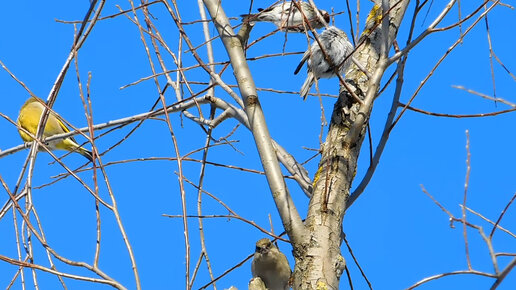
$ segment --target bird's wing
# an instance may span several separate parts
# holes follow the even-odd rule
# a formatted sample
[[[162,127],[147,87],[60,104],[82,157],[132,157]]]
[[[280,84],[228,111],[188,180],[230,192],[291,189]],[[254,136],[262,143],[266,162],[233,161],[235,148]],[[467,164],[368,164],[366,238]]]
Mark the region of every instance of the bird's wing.
[[[69,128],[65,125],[63,119],[62,121],[61,117],[56,114],[54,114],[59,125],[64,132],[65,133],[66,133],[70,132]]]
[[[65,124],[62,117],[54,113],[50,113],[51,115],[48,120],[47,123],[47,127],[49,126],[53,126],[55,127],[48,131],[55,132],[51,135],[66,133],[70,132],[70,130]],[[71,136],[64,139],[69,139],[75,143],[77,144],[77,142],[73,136]]]

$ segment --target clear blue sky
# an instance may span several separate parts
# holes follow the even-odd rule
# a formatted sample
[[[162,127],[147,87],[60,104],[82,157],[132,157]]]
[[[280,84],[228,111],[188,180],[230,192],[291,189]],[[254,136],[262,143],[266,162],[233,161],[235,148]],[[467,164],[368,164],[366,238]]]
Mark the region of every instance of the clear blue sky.
[[[407,112],[393,131],[374,177],[366,191],[344,217],[344,230],[358,260],[375,289],[403,289],[426,277],[445,272],[467,269],[461,224],[451,229],[447,217],[420,189],[421,183],[440,202],[457,217],[461,215],[466,169],[466,130],[470,131],[471,167],[467,206],[494,220],[516,191],[514,113],[485,118],[464,119],[442,118]],[[116,197],[123,222],[133,247],[144,289],[184,289],[185,255],[182,220],[166,218],[162,214],[179,215],[181,210],[176,163],[171,160],[124,163],[107,167],[108,178]],[[137,27],[124,16],[98,22],[79,54],[80,77],[84,87],[91,71],[91,94],[94,123],[101,123],[147,111],[158,97],[154,80],[149,80],[121,91],[122,86],[152,74]],[[73,38],[73,25],[58,23],[54,20],[83,20],[89,1],[8,1],[3,4],[0,20],[0,60],[39,97],[46,99],[70,49]],[[489,95],[493,94],[486,29],[482,20],[441,65],[413,102],[413,106],[428,111],[453,114],[477,114],[509,108],[451,87],[456,84]],[[74,180],[70,178],[33,192],[33,199],[50,245],[60,254],[72,260],[92,263],[96,237],[94,199]],[[297,95],[261,92],[259,96],[273,137],[301,162],[314,154],[302,148],[319,148],[321,112],[318,97],[310,97],[304,103]],[[239,214],[269,230],[268,214],[272,216],[275,232],[282,232],[282,227],[264,176],[208,165],[204,189],[220,198]],[[264,234],[239,220],[204,220],[209,257],[216,277],[254,251],[254,242]],[[125,142],[102,157],[104,163],[144,157],[174,157],[173,144],[165,122],[150,119]],[[436,62],[457,39],[459,29],[430,36],[409,54],[401,101],[406,102]],[[112,214],[103,207],[100,268],[131,290],[135,287],[127,253]],[[258,87],[290,91],[298,91],[307,73],[292,74],[300,58],[300,54],[259,60],[249,64]],[[262,170],[250,132],[241,126],[229,137],[237,151],[228,146],[217,146],[208,153],[209,161]],[[515,11],[499,6],[489,16],[491,39],[496,54],[514,74],[516,68],[514,38],[507,33],[514,27]],[[78,127],[87,126],[79,95],[75,66],[69,70],[54,107],[66,120]],[[283,52],[303,52],[306,48],[306,38],[300,34],[289,34],[285,45],[285,35],[279,33],[253,46],[246,54],[250,57]],[[15,120],[20,107],[30,95],[3,70],[0,74],[0,112]],[[204,145],[205,135],[198,125],[176,113],[170,117],[182,156]],[[486,277],[456,276],[432,282],[420,289],[487,289],[495,281]],[[475,230],[468,230],[473,269],[492,273],[487,247]],[[45,184],[64,171],[48,154],[40,153],[37,159],[33,180],[34,187]],[[12,191],[27,154],[26,150],[0,158],[0,174]],[[376,101],[370,126],[374,145],[379,141],[392,96],[392,86]],[[177,53],[177,31],[173,22],[161,4],[151,8],[155,23],[173,51]],[[10,212],[0,222],[0,255],[17,258],[12,217]],[[515,103],[515,81],[495,62],[496,96]],[[234,285],[245,290],[250,276],[250,261],[217,283],[218,290]],[[16,128],[0,117],[0,151],[22,144]],[[498,230],[492,243],[496,252],[515,252],[515,239]],[[189,219],[193,272],[200,250],[197,219]],[[178,1],[183,23],[199,19],[196,1]],[[103,152],[129,132],[132,125],[99,138],[97,145]],[[222,1],[227,15],[234,17],[249,11],[248,1]],[[306,213],[308,201],[296,183],[288,180],[289,189],[303,217]],[[345,246],[342,251],[349,265],[355,289],[367,289]],[[431,7],[426,21],[419,20],[415,29],[417,36],[438,14],[444,5],[437,1]],[[0,261],[0,287],[8,286],[17,268]],[[62,286],[54,276],[38,271],[41,289],[57,289]],[[360,158],[355,187],[368,167],[368,143],[366,139]],[[186,184],[188,214],[196,214],[197,189]],[[205,195],[203,214],[229,214],[219,205]],[[185,161],[183,171],[188,179],[198,182],[200,164]],[[214,139],[228,135],[237,123],[231,119],[215,129]],[[195,46],[203,42],[200,23],[186,27]],[[273,24],[258,23],[251,33],[251,41],[273,30]],[[346,2],[315,1],[321,9],[343,11]],[[338,94],[337,79],[320,81],[321,92]],[[204,262],[194,285],[195,290],[210,281]],[[118,13],[115,3],[128,10],[130,3],[108,1],[102,15]],[[515,208],[506,214],[500,225],[514,232]],[[34,238],[36,263],[48,266],[46,255]],[[84,158],[76,154],[63,159],[71,169],[84,164]],[[336,15],[335,24],[350,35],[347,14]],[[90,283],[65,279],[68,289],[91,289]],[[207,73],[199,69],[186,73],[190,80],[208,81]],[[63,272],[93,276],[88,272],[58,263],[57,268]],[[325,116],[329,120],[335,98],[322,98]],[[215,40],[216,61],[225,61],[227,57],[219,40]],[[468,220],[490,232],[491,226],[468,212]],[[516,283],[516,274],[512,272],[499,289],[512,289]],[[398,44],[404,46],[409,22],[404,21]],[[371,3],[363,0],[361,16],[361,30]],[[317,158],[306,165],[311,177],[317,169]],[[442,23],[450,24],[457,20],[457,8]],[[92,172],[79,173],[89,185],[93,185]],[[228,84],[236,84],[229,69],[222,77]],[[289,244],[279,243],[293,266]],[[463,17],[472,10],[472,4],[462,1]],[[270,1],[255,1],[253,9],[270,5]],[[184,58],[185,66],[196,64],[188,52]],[[170,56],[163,51],[169,69],[175,68]],[[105,184],[101,182],[101,196],[109,200]],[[221,89],[216,89],[217,97],[231,100]],[[166,95],[168,104],[175,101],[171,89]],[[512,258],[499,258],[502,269]],[[2,189],[0,204],[9,198]],[[191,85],[196,93],[204,88],[200,85]],[[25,280],[31,281],[30,270],[25,270]],[[12,289],[22,289],[18,278]],[[347,290],[347,280],[343,277],[341,287]],[[195,153],[191,158],[202,159],[201,153]],[[198,51],[207,62],[204,48]]]

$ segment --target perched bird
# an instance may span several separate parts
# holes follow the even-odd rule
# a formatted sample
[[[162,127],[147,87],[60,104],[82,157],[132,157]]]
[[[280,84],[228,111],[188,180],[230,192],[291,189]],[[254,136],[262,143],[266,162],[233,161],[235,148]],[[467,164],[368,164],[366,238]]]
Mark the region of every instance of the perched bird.
[[[304,18],[297,7],[292,1],[284,1],[265,9],[258,9],[259,13],[255,14],[245,14],[240,16],[252,22],[256,21],[271,22],[275,24],[281,31],[298,32],[303,32],[309,27],[304,23]],[[319,8],[319,12],[324,19],[326,23],[322,23],[317,16],[312,6],[306,2],[297,2],[310,24],[315,30],[323,27],[330,21],[330,17],[327,11],[321,10]]]
[[[259,277],[264,282],[266,287],[270,290],[282,290],[289,289],[289,282],[291,271],[288,261],[285,255],[279,251],[277,247],[267,238],[264,238],[256,242],[256,248],[253,261],[251,266],[253,277]]]
[[[17,121],[18,125],[32,134],[36,135],[40,119],[44,109],[44,101],[35,97],[31,97],[22,105]],[[92,153],[82,147],[71,137],[66,137],[68,138],[54,140],[46,142],[45,143],[49,149],[54,150],[76,151],[91,161],[93,162]],[[71,132],[63,122],[60,116],[50,111],[43,135],[43,139],[54,135]],[[18,129],[19,133],[24,142],[29,142],[34,139],[22,130]]]
[[[332,65],[327,62],[318,42],[314,41],[310,48],[304,54],[294,73],[297,74],[306,60],[308,73],[307,77],[300,91],[300,95],[305,99],[310,89],[316,78],[330,78],[336,75],[333,66],[338,66],[338,73],[343,74],[352,62],[350,55],[354,49],[352,44],[349,41],[345,32],[334,26],[330,26],[321,33],[318,38],[324,48],[324,50],[331,61]]]

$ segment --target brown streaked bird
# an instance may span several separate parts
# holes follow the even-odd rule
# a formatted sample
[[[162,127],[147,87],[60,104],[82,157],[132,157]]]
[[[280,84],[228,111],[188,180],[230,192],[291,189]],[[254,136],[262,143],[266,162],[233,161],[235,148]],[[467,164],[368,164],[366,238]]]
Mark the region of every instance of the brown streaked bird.
[[[258,9],[259,13],[253,14],[244,14],[240,16],[252,22],[259,21],[266,22],[270,22],[276,25],[281,31],[296,32],[303,32],[309,28],[305,23],[304,18],[297,7],[292,1],[284,1],[265,9]],[[313,28],[316,29],[323,28],[330,20],[330,16],[327,11],[318,9],[326,23],[322,23],[316,14],[312,6],[306,2],[297,2],[301,8],[301,9]]]
[[[45,108],[44,101],[35,97],[30,97],[21,108],[17,121],[18,125],[33,135],[36,135],[41,116]],[[79,145],[72,136],[67,138],[54,140],[46,142],[45,143],[48,148],[52,150],[63,150],[72,152],[76,152],[86,157],[89,161],[93,161],[92,152],[87,150]],[[43,134],[43,138],[47,138],[56,135],[71,132],[63,122],[61,117],[53,112],[49,112],[48,119]],[[32,137],[21,129],[18,129],[20,135],[24,142],[34,141]]]
[[[289,281],[291,274],[290,266],[286,257],[268,238],[263,238],[256,242],[256,248],[251,267],[253,277],[259,277],[264,283],[268,290],[284,290],[289,289]]]

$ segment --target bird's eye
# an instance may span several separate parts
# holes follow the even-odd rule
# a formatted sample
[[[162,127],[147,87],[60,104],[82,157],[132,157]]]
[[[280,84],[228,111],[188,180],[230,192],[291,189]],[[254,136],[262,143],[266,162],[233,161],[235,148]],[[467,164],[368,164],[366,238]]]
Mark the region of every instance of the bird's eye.
[[[257,246],[255,249],[255,252],[259,252],[260,251],[260,247]]]

